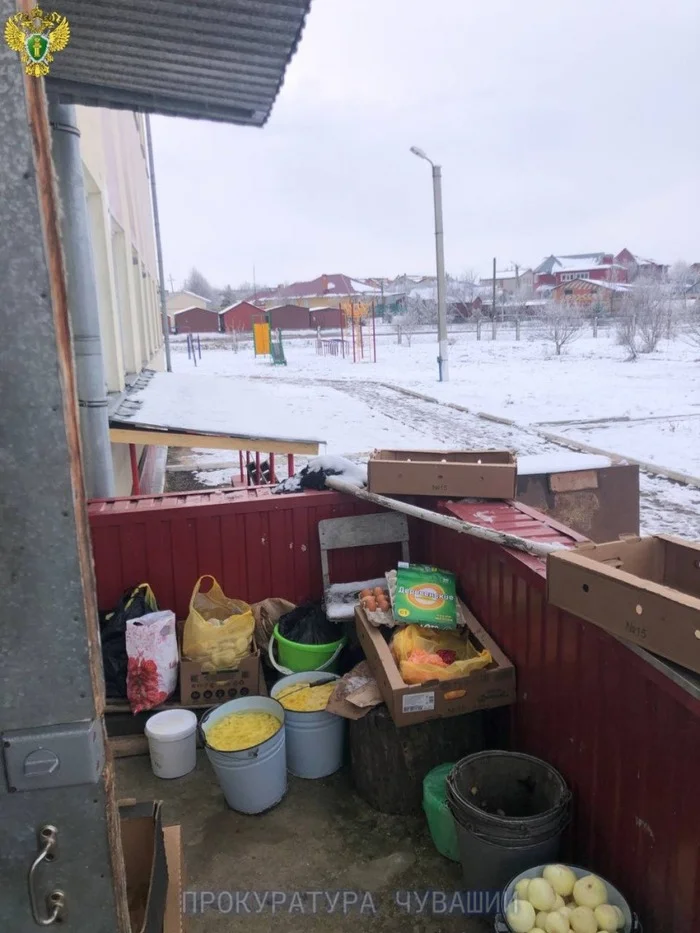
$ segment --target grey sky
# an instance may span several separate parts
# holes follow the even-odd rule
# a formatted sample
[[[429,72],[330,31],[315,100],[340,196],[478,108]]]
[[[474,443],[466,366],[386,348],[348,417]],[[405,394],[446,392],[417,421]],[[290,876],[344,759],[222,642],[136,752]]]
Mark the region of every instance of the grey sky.
[[[700,261],[700,147],[698,42],[700,38],[699,0],[419,0],[313,0],[304,35],[269,123],[261,130],[166,118],[153,120],[166,270],[179,283],[194,264],[216,285],[251,280],[254,264],[258,283],[274,284],[338,272],[357,276],[434,273],[430,166],[408,152],[416,144],[443,166],[446,264],[452,274],[474,269],[485,274],[495,254],[500,266],[536,264],[548,253],[628,248],[659,261]]]

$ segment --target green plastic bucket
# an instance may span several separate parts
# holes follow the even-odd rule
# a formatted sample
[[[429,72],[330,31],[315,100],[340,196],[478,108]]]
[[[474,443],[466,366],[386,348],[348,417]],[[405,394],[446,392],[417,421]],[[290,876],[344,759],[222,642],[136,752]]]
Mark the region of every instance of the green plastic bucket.
[[[446,796],[446,778],[454,766],[454,763],[446,763],[433,768],[425,777],[423,783],[423,805],[433,843],[440,854],[456,862],[460,861],[459,847],[454,818],[448,806]]]
[[[316,645],[298,643],[287,639],[279,633],[278,625],[276,624],[273,633],[273,637],[270,642],[270,654],[273,665],[280,671],[286,669],[286,673],[298,673],[323,669],[331,672],[335,670],[337,658],[346,641],[345,637],[331,643]],[[276,664],[272,651],[273,638],[276,645],[278,657]]]

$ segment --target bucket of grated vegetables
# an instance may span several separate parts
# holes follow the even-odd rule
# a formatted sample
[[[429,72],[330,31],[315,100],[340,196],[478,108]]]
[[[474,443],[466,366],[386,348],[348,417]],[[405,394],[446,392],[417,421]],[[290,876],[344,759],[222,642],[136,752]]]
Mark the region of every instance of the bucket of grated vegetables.
[[[285,710],[275,699],[257,696],[236,699],[207,711],[200,722],[200,731],[207,756],[212,765],[228,805],[234,810],[250,814],[263,812],[274,806],[284,797],[287,788],[286,759]]]
[[[345,719],[325,710],[339,678],[335,675],[322,671],[306,671],[284,677],[273,686],[270,694],[285,708],[285,722],[287,767],[290,773],[298,777],[313,779],[329,776],[341,767],[343,759],[345,728]]]

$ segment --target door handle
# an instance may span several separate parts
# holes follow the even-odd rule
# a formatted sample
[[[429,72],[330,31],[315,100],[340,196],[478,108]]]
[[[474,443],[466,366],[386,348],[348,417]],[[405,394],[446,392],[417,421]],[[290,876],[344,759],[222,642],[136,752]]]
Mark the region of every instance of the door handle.
[[[57,830],[55,826],[46,823],[39,831],[38,836],[39,851],[29,870],[28,879],[28,885],[30,902],[33,918],[36,924],[45,927],[63,919],[65,915],[65,895],[61,890],[55,889],[46,895],[47,916],[42,916],[39,908],[35,891],[35,874],[38,867],[43,861],[53,861],[57,855]]]

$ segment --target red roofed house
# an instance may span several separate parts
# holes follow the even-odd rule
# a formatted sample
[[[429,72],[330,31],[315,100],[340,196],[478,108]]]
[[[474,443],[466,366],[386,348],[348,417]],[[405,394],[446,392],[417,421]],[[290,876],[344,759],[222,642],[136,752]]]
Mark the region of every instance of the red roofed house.
[[[264,311],[247,301],[243,300],[235,303],[219,311],[222,332],[252,332],[254,321],[260,321],[264,320]]]
[[[587,307],[595,305],[601,306],[611,311],[618,307],[621,299],[628,293],[634,290],[634,286],[626,283],[598,281],[587,278],[579,278],[564,282],[553,288],[551,296],[555,301],[564,302],[572,301],[579,305]]]
[[[546,285],[551,288],[580,278],[590,279],[594,281],[627,282],[629,278],[628,269],[625,265],[616,261],[612,253],[597,253],[562,255],[558,256],[552,255],[543,261],[534,271],[534,285],[536,289]]]
[[[296,283],[257,293],[255,301],[267,308],[283,305],[289,303],[311,309],[315,307],[340,307],[341,302],[352,299],[365,301],[381,297],[381,290],[362,281],[340,274],[324,275],[313,280]]]

